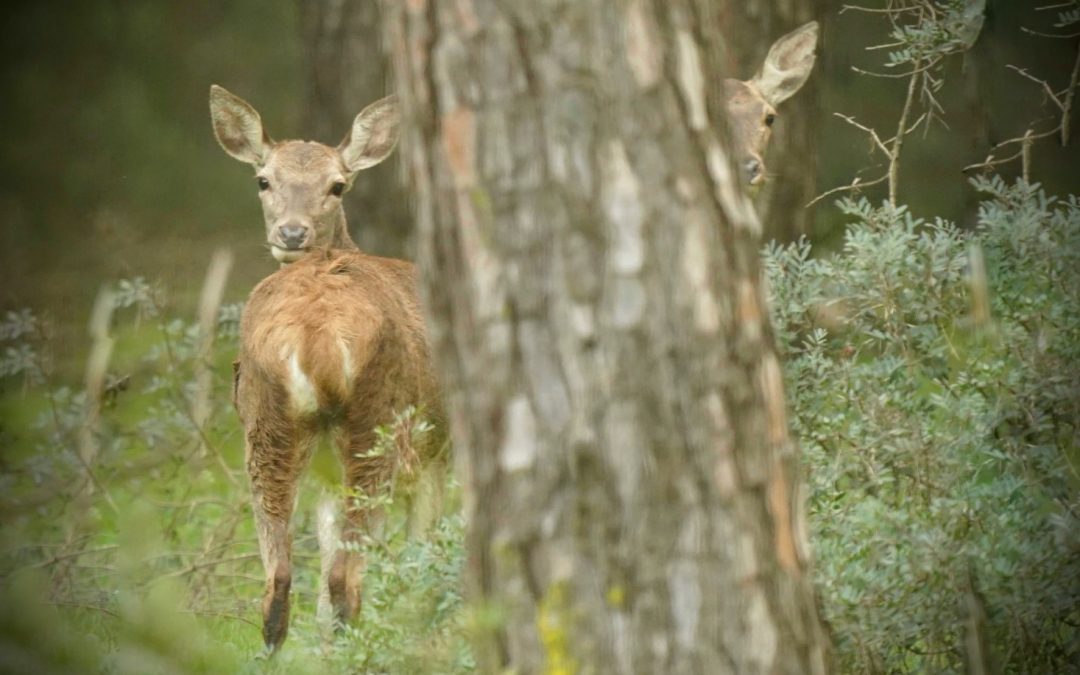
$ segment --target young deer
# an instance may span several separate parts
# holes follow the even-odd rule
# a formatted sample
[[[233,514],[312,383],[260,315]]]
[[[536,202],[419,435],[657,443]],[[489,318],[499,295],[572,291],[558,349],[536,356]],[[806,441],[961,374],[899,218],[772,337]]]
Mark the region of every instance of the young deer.
[[[431,367],[413,265],[403,261],[369,256],[357,250],[317,251],[267,277],[251,292],[241,321],[241,347],[235,375],[234,401],[244,428],[246,443],[245,459],[253,495],[253,506],[266,579],[263,607],[263,639],[270,649],[278,648],[287,635],[291,578],[289,522],[296,502],[298,484],[320,431],[331,432],[338,447],[348,489],[370,498],[379,494],[388,484],[402,458],[390,454],[372,455],[376,427],[390,423],[407,406],[417,406],[436,429],[422,438],[423,447],[415,449],[421,459],[431,459],[441,448],[444,439],[438,388]],[[353,545],[324,554],[322,601],[329,600],[335,619],[343,623],[354,616],[359,608],[363,560]],[[357,544],[374,513],[367,502],[346,497],[343,542]]]
[[[228,154],[256,166],[271,252],[284,265],[252,290],[241,320],[241,347],[234,374],[234,401],[246,434],[245,460],[253,495],[253,507],[266,579],[263,607],[263,638],[270,650],[278,648],[287,635],[291,578],[289,522],[297,499],[298,484],[319,434],[329,431],[338,447],[347,489],[362,495],[359,500],[347,496],[341,548],[324,532],[329,514],[319,511],[320,546],[324,547],[320,616],[331,613],[340,623],[351,619],[359,609],[363,560],[355,545],[377,512],[364,497],[374,497],[386,486],[403,458],[392,453],[372,455],[376,427],[392,423],[407,406],[415,406],[434,426],[414,449],[421,460],[434,458],[442,450],[445,437],[439,393],[430,360],[412,263],[366,255],[356,249],[347,232],[340,199],[358,171],[382,161],[394,148],[399,115],[393,97],[377,101],[359,113],[347,138],[336,148],[306,141],[271,142],[253,108],[216,85],[209,96],[216,137]],[[442,457],[438,457],[429,479],[437,481]]]

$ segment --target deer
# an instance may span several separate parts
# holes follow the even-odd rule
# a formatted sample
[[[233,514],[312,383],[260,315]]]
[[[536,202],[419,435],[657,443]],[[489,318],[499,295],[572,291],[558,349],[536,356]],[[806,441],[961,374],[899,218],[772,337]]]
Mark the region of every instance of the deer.
[[[335,514],[320,503],[317,517],[322,561],[318,614],[340,627],[355,617],[360,607],[363,566],[361,538],[382,514],[376,498],[391,482],[403,462],[402,453],[375,453],[377,427],[393,424],[403,410],[415,407],[432,426],[413,450],[420,460],[433,464],[436,483],[446,441],[445,422],[417,290],[417,273],[410,262],[368,255],[357,249],[347,232],[341,198],[359,171],[385,160],[396,144],[399,113],[393,96],[372,103],[358,115],[344,141],[335,148],[308,141],[271,142],[254,108],[217,85],[209,93],[215,138],[229,155],[255,166],[271,253],[282,266],[252,289],[241,317],[239,357],[234,364],[233,401],[244,431],[246,468],[265,579],[262,607],[262,637],[269,652],[278,650],[288,634],[292,572],[290,526],[302,475],[320,435],[331,435],[337,447],[346,487],[343,529],[335,533]]]
[[[320,584],[320,617],[331,612],[338,628],[359,612],[363,563],[360,542],[379,512],[371,500],[390,484],[402,458],[389,453],[374,453],[377,427],[391,424],[402,410],[413,405],[438,429],[444,428],[437,383],[431,363],[412,263],[373,256],[354,250],[320,249],[266,277],[251,293],[242,314],[240,353],[234,377],[234,404],[244,428],[246,465],[266,583],[262,604],[264,645],[272,652],[279,648],[287,634],[292,576],[289,525],[298,496],[298,485],[319,433],[329,432],[337,445],[347,488],[361,498],[346,494],[340,548],[321,531],[327,523],[319,522],[323,563]],[[433,459],[443,446],[444,433],[428,431],[415,451],[423,461]]]
[[[756,75],[748,80],[725,78],[722,87],[733,154],[739,161],[747,185],[757,188],[768,179],[764,157],[777,116],[777,107],[800,90],[809,78],[815,62],[815,53],[819,31],[818,22],[811,21],[782,36],[773,43]]]

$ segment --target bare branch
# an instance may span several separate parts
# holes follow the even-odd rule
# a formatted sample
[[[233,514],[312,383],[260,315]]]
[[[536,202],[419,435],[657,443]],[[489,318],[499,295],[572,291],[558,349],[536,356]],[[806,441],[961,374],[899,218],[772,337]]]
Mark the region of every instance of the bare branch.
[[[1006,68],[1013,70],[1022,76],[1042,86],[1046,94],[1059,109],[1063,109],[1064,105],[1047,81],[1037,78],[1029,73],[1024,69],[1007,63]]]
[[[889,176],[887,173],[871,181],[862,182],[858,176],[853,180],[851,184],[833,188],[819,195],[805,205],[807,207],[814,205],[828,196],[842,192],[856,192],[862,189],[876,185],[886,181]]]
[[[875,130],[869,127],[863,125],[856,122],[853,116],[848,116],[841,113],[832,113],[836,116],[842,119],[851,125],[865,132],[870,136],[876,147],[882,151],[887,157],[891,155],[890,150],[880,138]]]

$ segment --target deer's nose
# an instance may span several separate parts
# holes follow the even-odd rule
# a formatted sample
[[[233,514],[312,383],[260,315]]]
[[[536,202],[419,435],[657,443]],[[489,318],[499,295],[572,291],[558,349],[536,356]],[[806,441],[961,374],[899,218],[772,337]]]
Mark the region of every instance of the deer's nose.
[[[281,225],[278,229],[278,237],[284,248],[291,250],[301,249],[307,237],[309,228],[304,225],[296,223],[288,223]]]
[[[752,157],[745,160],[744,165],[744,170],[746,174],[747,182],[752,185],[756,185],[762,181],[764,176],[763,166],[761,160],[755,157]]]

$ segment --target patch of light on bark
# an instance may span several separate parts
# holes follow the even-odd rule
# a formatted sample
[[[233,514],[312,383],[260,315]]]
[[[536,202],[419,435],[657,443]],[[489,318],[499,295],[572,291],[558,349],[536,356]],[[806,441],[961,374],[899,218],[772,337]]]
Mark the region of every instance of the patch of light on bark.
[[[612,322],[615,327],[621,329],[631,328],[639,324],[643,317],[646,305],[646,297],[644,287],[637,278],[618,278],[613,285],[613,305]]]
[[[644,454],[640,441],[644,436],[638,424],[636,411],[633,404],[623,401],[611,403],[605,411],[603,420],[604,446],[608,452],[608,461],[615,472],[618,492],[625,508],[629,507],[637,494],[642,466],[635,460]]]
[[[619,672],[628,673],[633,673],[631,658],[632,648],[630,642],[630,625],[625,612],[612,612],[611,617],[614,648],[613,652],[618,660]]]
[[[671,610],[675,625],[675,636],[681,648],[685,650],[692,650],[695,646],[702,602],[698,566],[694,561],[700,552],[701,547],[699,541],[701,534],[699,525],[700,517],[695,514],[684,522],[680,532],[677,547],[679,555],[668,567],[668,582],[670,590]]]
[[[739,579],[752,580],[757,576],[759,570],[757,558],[754,546],[754,540],[752,536],[746,533],[738,534],[735,542],[736,550],[735,554],[736,574]]]
[[[694,301],[694,317],[695,327],[701,332],[707,334],[715,333],[719,328],[719,310],[708,281],[708,251],[706,243],[706,229],[708,225],[705,216],[698,208],[688,213],[682,250],[682,267],[685,279],[689,283]]]
[[[705,80],[701,66],[700,57],[695,41],[688,31],[680,30],[676,36],[676,49],[677,55],[678,81],[689,115],[689,124],[692,129],[699,131],[706,128],[707,120],[705,97]]]
[[[569,323],[575,336],[582,341],[587,340],[593,337],[595,333],[595,324],[592,306],[579,303],[572,303],[569,310],[568,315]]]
[[[474,305],[480,318],[485,319],[500,319],[504,310],[505,286],[501,281],[501,266],[485,245],[472,196],[468,192],[462,191],[457,194],[458,217],[462,254],[472,270],[472,288],[476,298]]]
[[[510,187],[513,176],[513,156],[511,152],[511,137],[505,112],[500,108],[491,109],[483,112],[484,140],[481,144],[481,169],[484,175],[496,187],[504,189]]]
[[[518,336],[528,380],[531,385],[531,393],[540,417],[548,429],[561,430],[569,423],[571,416],[571,407],[569,397],[555,352],[555,342],[548,326],[539,322],[527,321],[519,326]]]
[[[758,342],[762,337],[762,326],[763,320],[762,309],[757,290],[749,279],[740,279],[737,285],[737,314],[740,330],[744,338],[752,342]]]
[[[602,185],[602,205],[610,228],[611,240],[609,259],[612,270],[619,274],[630,275],[636,274],[643,266],[644,250],[641,231],[644,218],[644,209],[640,197],[638,181],[631,168],[623,144],[616,139],[609,144],[601,165]]]
[[[593,189],[594,171],[592,163],[592,146],[588,141],[594,134],[594,113],[592,109],[591,93],[574,87],[569,87],[555,95],[557,99],[545,106],[544,128],[547,140],[548,169],[552,178],[572,194],[591,199]]]
[[[777,649],[778,636],[772,619],[769,614],[768,608],[763,592],[758,590],[751,595],[745,615],[746,625],[748,634],[749,648],[745,650],[752,667],[747,669],[752,672],[773,672]]]
[[[504,413],[504,426],[505,432],[499,454],[499,465],[505,472],[510,473],[529,468],[534,464],[537,452],[536,441],[536,425],[530,402],[524,395],[516,395],[506,406]]]
[[[661,633],[654,633],[650,646],[653,657],[653,661],[659,663],[663,663],[667,661],[669,652],[670,651],[667,639]]]
[[[788,425],[786,417],[786,409],[781,368],[775,355],[771,353],[766,353],[762,360],[759,373],[760,383],[765,398],[768,426],[769,441],[782,450],[786,449],[788,445]]]
[[[651,30],[644,14],[641,0],[636,0],[629,5],[627,11],[625,28],[627,60],[638,84],[643,88],[649,88],[659,81],[661,60],[654,34]]]
[[[729,497],[735,494],[738,484],[732,450],[730,423],[722,400],[717,392],[713,391],[705,399],[706,408],[713,423],[713,432],[716,462],[714,470],[714,480],[719,493],[723,497]]]

